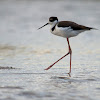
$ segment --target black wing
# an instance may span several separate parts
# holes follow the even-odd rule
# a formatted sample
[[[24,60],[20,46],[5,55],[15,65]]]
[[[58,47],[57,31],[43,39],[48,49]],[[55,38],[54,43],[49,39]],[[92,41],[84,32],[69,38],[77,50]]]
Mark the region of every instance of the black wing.
[[[60,27],[70,27],[74,30],[89,30],[94,28],[83,26],[84,25],[80,25],[74,22],[68,21],[62,21],[58,22],[57,26]]]

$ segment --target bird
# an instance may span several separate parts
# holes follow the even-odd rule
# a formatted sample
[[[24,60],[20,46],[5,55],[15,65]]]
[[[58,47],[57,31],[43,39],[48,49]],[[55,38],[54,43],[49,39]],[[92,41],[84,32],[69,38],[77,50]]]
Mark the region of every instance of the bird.
[[[41,27],[37,29],[40,29],[47,25],[50,25],[51,26],[50,31],[52,34],[63,37],[67,39],[68,47],[68,51],[69,49],[68,53],[67,53],[55,62],[49,66],[49,67],[44,70],[46,70],[50,69],[50,68],[62,59],[68,55],[70,55],[70,68],[68,73],[67,73],[71,78],[71,66],[72,62],[71,64],[72,56],[72,50],[69,42],[69,38],[74,37],[85,31],[88,31],[92,29],[96,29],[95,28],[89,27],[82,25],[76,23],[71,21],[58,21],[58,18],[54,16],[52,16],[51,18],[50,16],[48,23],[47,23]]]

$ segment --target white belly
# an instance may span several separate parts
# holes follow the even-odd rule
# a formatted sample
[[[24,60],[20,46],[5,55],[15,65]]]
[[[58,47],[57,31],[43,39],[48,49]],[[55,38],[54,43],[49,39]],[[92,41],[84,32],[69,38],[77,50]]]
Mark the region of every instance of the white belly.
[[[63,27],[58,27],[56,26],[53,32],[51,29],[51,33],[55,35],[63,37],[68,38],[76,36],[80,33],[86,31],[84,30],[74,30],[70,28],[72,27],[61,28]]]

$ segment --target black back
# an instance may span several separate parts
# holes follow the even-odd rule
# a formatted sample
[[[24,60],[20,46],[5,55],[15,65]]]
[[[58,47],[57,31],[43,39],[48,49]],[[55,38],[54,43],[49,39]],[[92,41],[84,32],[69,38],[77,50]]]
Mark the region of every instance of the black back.
[[[94,28],[83,26],[84,25],[80,25],[74,22],[68,21],[62,21],[58,22],[57,26],[60,27],[70,27],[74,30],[89,30]]]

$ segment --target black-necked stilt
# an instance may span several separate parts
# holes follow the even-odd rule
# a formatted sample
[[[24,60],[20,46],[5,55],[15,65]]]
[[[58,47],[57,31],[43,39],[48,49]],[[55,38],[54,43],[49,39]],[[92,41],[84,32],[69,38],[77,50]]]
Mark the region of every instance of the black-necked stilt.
[[[77,24],[77,23],[69,21],[58,21],[58,18],[56,17],[50,17],[49,20],[49,22],[44,25],[43,26],[38,29],[40,29],[45,26],[49,24],[51,25],[51,29],[50,30],[52,34],[66,38],[68,43],[69,52],[62,57],[47,68],[44,70],[48,70],[49,69],[55,64],[69,54],[70,54],[70,69],[68,74],[69,74],[70,77],[71,69],[71,62],[72,52],[69,42],[69,38],[72,37],[76,36],[80,33],[88,30],[95,29],[90,27],[89,27]]]

